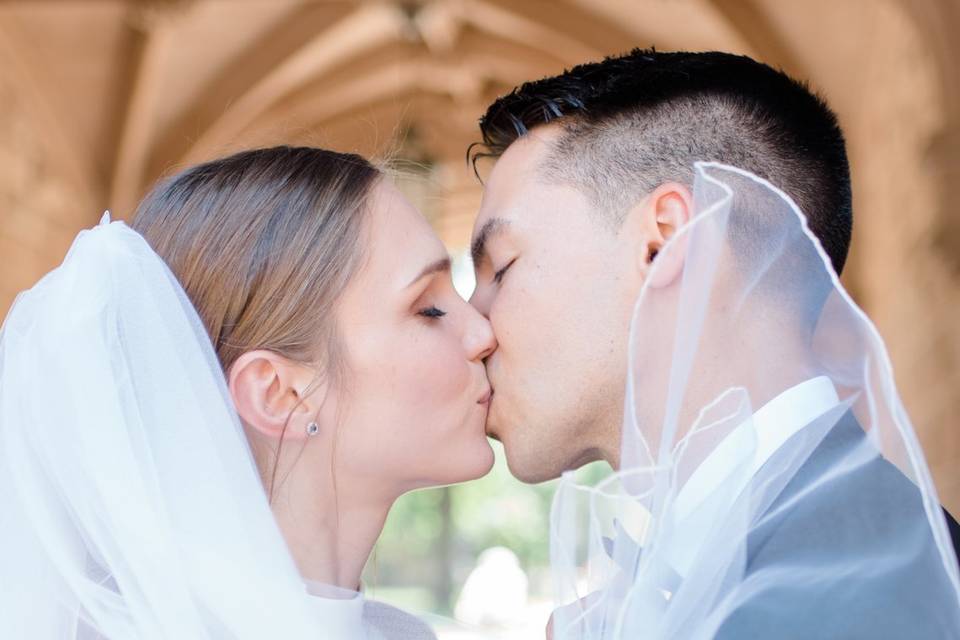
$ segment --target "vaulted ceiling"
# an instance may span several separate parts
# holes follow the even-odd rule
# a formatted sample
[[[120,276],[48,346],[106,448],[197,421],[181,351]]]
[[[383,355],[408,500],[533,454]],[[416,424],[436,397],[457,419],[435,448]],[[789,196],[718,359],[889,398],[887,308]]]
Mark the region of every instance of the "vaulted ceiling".
[[[413,130],[432,158],[461,159],[466,144],[476,138],[475,121],[488,101],[522,80],[539,77],[586,60],[638,46],[655,46],[661,49],[722,49],[750,54],[810,80],[827,95],[840,113],[854,116],[870,74],[849,74],[850,62],[863,64],[860,54],[876,45],[876,31],[850,27],[900,7],[891,0],[780,2],[773,0],[687,0],[682,2],[613,0],[452,0],[429,2],[306,2],[294,0],[157,0],[140,2],[101,0],[89,2],[8,2],[0,5],[0,60],[30,100],[31,111],[60,169],[90,200],[92,208],[110,206],[123,215],[157,176],[170,168],[242,146],[285,140],[305,141],[369,153],[391,147],[399,134]],[[921,3],[908,3],[919,19],[924,19]]]
[[[58,263],[77,230],[95,223],[104,207],[126,217],[153,180],[172,169],[243,147],[280,143],[304,143],[369,154],[391,154],[427,162],[431,169],[419,200],[452,250],[464,247],[481,190],[463,161],[467,145],[478,138],[476,122],[490,100],[519,83],[636,46],[691,50],[716,49],[748,54],[809,81],[835,108],[846,133],[854,173],[855,243],[844,280],[887,338],[903,392],[946,501],[960,511],[960,432],[952,426],[960,407],[955,391],[960,381],[960,213],[952,188],[960,179],[960,4],[955,0],[399,0],[336,1],[274,0],[7,0],[0,3],[0,309],[6,309],[13,296]]]

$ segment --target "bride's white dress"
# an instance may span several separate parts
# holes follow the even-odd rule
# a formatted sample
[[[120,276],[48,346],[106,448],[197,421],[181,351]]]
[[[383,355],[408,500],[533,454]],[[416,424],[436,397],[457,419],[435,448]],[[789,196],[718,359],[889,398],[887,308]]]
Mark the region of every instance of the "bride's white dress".
[[[16,298],[0,333],[0,570],[4,587],[0,603],[0,628],[4,637],[55,640],[89,638],[303,640],[331,637],[354,640],[433,637],[416,619],[386,605],[367,602],[360,593],[348,599],[308,594],[274,519],[216,356],[199,318],[173,274],[139,234],[106,214],[98,226],[80,233],[60,266]]]
[[[338,632],[328,628],[326,622],[333,618],[339,618],[350,627],[363,628],[369,637],[390,640],[435,640],[436,636],[428,625],[422,620],[402,610],[382,602],[366,599],[360,593],[305,579],[306,590],[313,597],[312,604],[319,622],[324,630],[330,632],[331,637],[339,637]]]

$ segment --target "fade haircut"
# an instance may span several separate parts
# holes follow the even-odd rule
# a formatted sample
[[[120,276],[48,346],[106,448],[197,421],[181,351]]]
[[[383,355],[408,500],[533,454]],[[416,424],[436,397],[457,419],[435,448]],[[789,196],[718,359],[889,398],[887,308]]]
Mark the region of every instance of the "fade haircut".
[[[833,111],[803,83],[748,57],[719,52],[661,52],[637,49],[627,54],[577,66],[559,75],[525,83],[494,102],[479,121],[483,141],[467,150],[475,168],[478,158],[499,156],[515,141],[535,127],[556,121],[563,128],[541,165],[542,179],[575,184],[618,225],[631,205],[664,182],[675,181],[692,187],[694,161],[715,161],[737,166],[763,177],[789,194],[807,217],[810,229],[819,239],[838,274],[842,271],[850,244],[852,225],[852,195],[844,138]]]

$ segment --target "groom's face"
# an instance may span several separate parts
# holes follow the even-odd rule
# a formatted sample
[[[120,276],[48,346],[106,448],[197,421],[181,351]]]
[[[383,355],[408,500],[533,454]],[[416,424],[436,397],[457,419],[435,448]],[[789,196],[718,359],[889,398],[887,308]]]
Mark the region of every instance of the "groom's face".
[[[487,433],[503,442],[511,472],[525,482],[540,482],[595,459],[616,457],[616,445],[622,416],[626,345],[631,310],[638,284],[630,274],[635,247],[601,220],[580,189],[544,179],[541,164],[560,130],[553,125],[539,127],[511,145],[497,162],[485,183],[482,205],[474,227],[473,245],[478,285],[470,302],[490,319],[500,347],[485,361],[494,392],[487,423]]]

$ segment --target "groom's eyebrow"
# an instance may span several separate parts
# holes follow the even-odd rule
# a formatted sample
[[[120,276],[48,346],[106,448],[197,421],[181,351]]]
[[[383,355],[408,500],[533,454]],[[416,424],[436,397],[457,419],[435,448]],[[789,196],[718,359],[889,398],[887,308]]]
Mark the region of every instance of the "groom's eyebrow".
[[[471,255],[474,265],[479,265],[481,260],[486,254],[486,245],[489,239],[509,225],[509,221],[502,218],[491,218],[485,222],[476,236],[472,243],[471,250]]]

